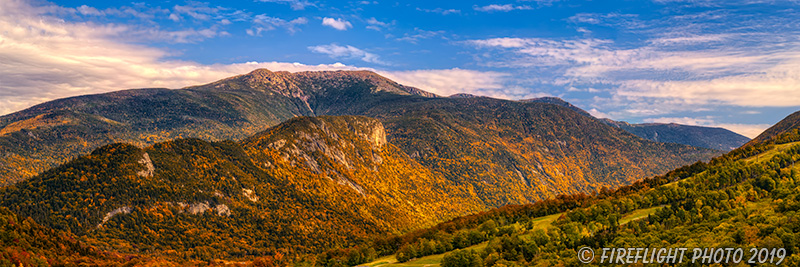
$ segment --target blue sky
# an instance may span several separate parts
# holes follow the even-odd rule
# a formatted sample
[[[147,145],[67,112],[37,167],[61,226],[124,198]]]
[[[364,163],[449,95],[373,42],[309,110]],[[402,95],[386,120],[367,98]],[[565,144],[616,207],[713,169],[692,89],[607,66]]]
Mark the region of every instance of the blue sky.
[[[146,87],[181,88],[247,72],[255,68],[293,71],[347,69],[369,69],[402,83],[447,96],[462,92],[508,99],[520,99],[544,96],[558,96],[598,116],[631,122],[665,122],[724,127],[751,137],[800,108],[800,1],[736,0],[732,1],[672,0],[636,1],[570,1],[566,0],[504,1],[342,1],[286,0],[225,1],[36,1],[0,0],[0,114],[7,114],[44,101],[76,95]]]

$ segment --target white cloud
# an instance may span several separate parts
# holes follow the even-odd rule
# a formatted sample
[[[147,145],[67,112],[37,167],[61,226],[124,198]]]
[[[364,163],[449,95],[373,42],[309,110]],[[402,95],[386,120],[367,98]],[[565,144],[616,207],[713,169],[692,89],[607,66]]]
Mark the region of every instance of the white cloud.
[[[365,62],[379,64],[383,65],[387,65],[387,63],[381,61],[377,55],[364,51],[358,48],[354,47],[350,45],[342,46],[335,44],[331,44],[327,45],[322,45],[307,47],[311,51],[317,53],[325,54],[332,58],[337,59],[341,58],[350,59],[359,59]]]
[[[97,16],[103,15],[104,14],[97,9],[93,7],[90,7],[86,5],[83,5],[79,7],[78,6],[77,10],[80,14],[84,15],[88,15]]]
[[[150,7],[143,3],[135,3],[131,6],[114,7],[101,10],[90,6],[84,5],[74,8],[70,8],[53,5],[39,6],[34,7],[19,1],[8,1],[0,4],[10,7],[19,8],[14,12],[7,10],[3,10],[4,14],[21,17],[26,20],[34,16],[39,16],[51,23],[61,20],[50,15],[73,16],[84,16],[87,26],[95,29],[106,28],[104,34],[132,41],[154,41],[172,43],[190,43],[216,37],[230,35],[217,25],[212,25],[205,28],[186,28],[175,30],[165,30],[157,26],[151,26],[156,16],[165,16],[172,21],[181,21],[183,14],[203,20],[216,19],[233,16],[229,14],[222,14],[223,8],[211,8],[206,4],[197,3],[193,2],[186,6],[175,6],[176,12],[170,13],[170,10],[157,7]],[[92,25],[92,20],[96,17],[133,18],[144,22],[148,26],[126,24]]]
[[[500,5],[496,4],[489,4],[491,5],[481,6],[474,6],[473,9],[477,11],[486,12],[507,12],[515,10],[529,10],[533,9],[532,7],[524,5],[520,6],[516,6],[511,4]]]
[[[393,72],[380,72],[385,76],[402,84],[417,87],[439,95],[447,96],[459,93],[465,93],[511,99],[527,98],[528,94],[532,94],[527,90],[514,90],[518,88],[506,88],[503,84],[504,80],[508,78],[508,74],[497,72],[488,72],[453,68],[455,69],[429,70],[397,71]]]
[[[114,41],[121,31],[128,30],[123,26],[109,26],[81,23],[69,23],[42,14],[22,1],[0,1],[0,100],[0,114],[12,112],[48,100],[71,96],[112,91],[129,88],[158,87],[176,88],[209,82],[234,75],[248,72],[256,68],[267,68],[277,70],[293,70],[353,69],[342,65],[324,65],[314,66],[274,62],[251,64],[207,65],[184,61],[164,60],[170,55],[165,51],[144,46],[121,43]]]
[[[661,46],[672,45],[684,45],[699,44],[715,42],[722,42],[730,39],[736,37],[736,35],[730,34],[715,34],[697,35],[693,34],[689,35],[683,34],[685,35],[677,36],[665,37],[649,40],[650,43]]]
[[[650,123],[675,123],[679,124],[700,126],[707,125],[714,123],[714,120],[710,117],[702,117],[698,118],[688,117],[670,117],[648,118],[643,121]]]
[[[615,47],[613,41],[596,39],[554,40],[535,38],[496,38],[467,42],[478,47],[493,48],[510,52],[511,56],[494,63],[500,66],[523,68],[551,68],[560,71],[551,83],[559,85],[579,85],[603,84],[616,86],[614,94],[625,97],[639,97],[639,101],[649,98],[674,99],[696,104],[707,104],[712,103],[745,106],[800,106],[800,52],[796,52],[800,44],[787,42],[781,50],[763,48],[688,50],[668,49],[655,45],[624,49]],[[686,43],[690,45],[732,38],[728,35],[711,35],[661,39],[653,40],[652,44],[671,44]]]
[[[610,115],[606,113],[602,112],[595,108],[593,108],[587,111],[587,112],[591,114],[593,116],[597,118],[611,118],[611,115]]]
[[[342,31],[349,29],[347,28],[352,28],[352,24],[349,22],[343,19],[337,19],[325,17],[324,19],[323,17],[322,25],[329,26],[335,29]]]
[[[734,132],[738,133],[751,139],[756,137],[762,133],[768,128],[772,126],[768,124],[738,124],[722,123],[711,125],[713,127],[719,127],[727,129]]]

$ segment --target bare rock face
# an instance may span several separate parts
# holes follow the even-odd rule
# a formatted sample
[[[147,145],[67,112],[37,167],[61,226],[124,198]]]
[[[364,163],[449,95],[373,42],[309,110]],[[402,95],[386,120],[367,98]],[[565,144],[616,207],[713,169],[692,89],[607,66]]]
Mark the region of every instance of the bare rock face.
[[[366,170],[375,170],[384,163],[385,146],[388,144],[385,127],[378,119],[356,116],[321,116],[319,117],[298,117],[264,132],[263,134],[244,141],[248,147],[258,147],[250,153],[262,154],[255,157],[262,158],[268,163],[261,165],[268,169],[281,168],[301,168],[324,179],[329,179],[340,185],[348,187],[365,197],[367,193],[361,181],[355,177],[355,173],[362,173]]]
[[[137,173],[139,176],[147,178],[148,177],[152,177],[154,172],[155,168],[148,154],[149,153],[145,153],[141,156],[143,157],[137,162],[143,165],[145,169],[138,172]]]
[[[355,122],[359,126],[353,129],[356,134],[361,137],[373,144],[374,147],[379,148],[387,144],[386,133],[383,124],[376,120],[364,120]]]

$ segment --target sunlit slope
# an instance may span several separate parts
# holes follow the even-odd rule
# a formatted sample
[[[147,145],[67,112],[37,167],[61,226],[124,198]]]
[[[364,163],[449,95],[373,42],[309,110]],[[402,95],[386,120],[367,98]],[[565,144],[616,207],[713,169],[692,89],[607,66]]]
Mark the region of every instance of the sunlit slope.
[[[268,254],[279,250],[300,253],[353,244],[381,234],[397,233],[428,225],[440,220],[486,208],[471,192],[440,176],[435,176],[387,141],[382,124],[374,118],[346,117],[304,117],[293,119],[238,143],[230,141],[208,142],[197,139],[181,139],[157,144],[143,149],[127,144],[112,144],[35,177],[2,189],[2,205],[23,216],[28,216],[45,225],[79,234],[98,247],[133,253],[152,253],[199,259],[248,257]]]
[[[595,195],[574,194],[523,206],[509,206],[451,220],[431,228],[396,237],[375,240],[362,246],[374,249],[376,253],[367,259],[394,254],[399,261],[401,254],[412,264],[415,258],[425,259],[434,254],[421,253],[429,243],[440,244],[452,249],[441,256],[441,262],[447,261],[448,255],[471,258],[486,266],[504,265],[545,266],[581,264],[577,257],[578,248],[593,247],[597,253],[602,247],[695,248],[742,248],[747,257],[742,261],[746,264],[753,252],[751,248],[766,249],[770,256],[763,259],[756,258],[756,263],[778,263],[788,266],[800,265],[800,228],[797,223],[800,206],[800,163],[800,135],[797,127],[789,127],[773,134],[771,138],[744,146],[707,163],[698,163],[612,191],[602,191]],[[476,242],[488,242],[487,247],[474,253],[464,250],[458,251],[461,234]],[[353,258],[335,249],[321,256],[347,262]],[[558,216],[546,230],[535,230],[543,216]]]
[[[380,101],[354,107],[349,111],[379,118],[385,123],[390,141],[419,162],[455,182],[469,186],[485,201],[494,206],[535,201],[561,194],[596,191],[604,187],[612,188],[628,184],[643,177],[660,174],[682,165],[709,158],[715,151],[683,145],[650,142],[564,107],[543,103],[527,103],[486,98],[436,98],[423,101],[413,99]]]

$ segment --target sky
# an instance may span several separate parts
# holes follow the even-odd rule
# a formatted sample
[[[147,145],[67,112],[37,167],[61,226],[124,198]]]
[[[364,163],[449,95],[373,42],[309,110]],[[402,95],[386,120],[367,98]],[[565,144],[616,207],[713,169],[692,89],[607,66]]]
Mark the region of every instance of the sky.
[[[0,0],[0,115],[15,112],[48,100],[134,88],[162,87],[175,89],[209,82],[261,68],[290,71],[369,69],[403,84],[417,87],[443,96],[464,93],[514,100],[546,96],[559,97],[599,117],[636,123],[666,122],[726,128],[751,138],[789,114],[800,109],[800,1],[739,0],[723,1],[689,0],[587,1],[553,0],[459,1],[384,1],[249,0],[243,1],[74,1]]]

